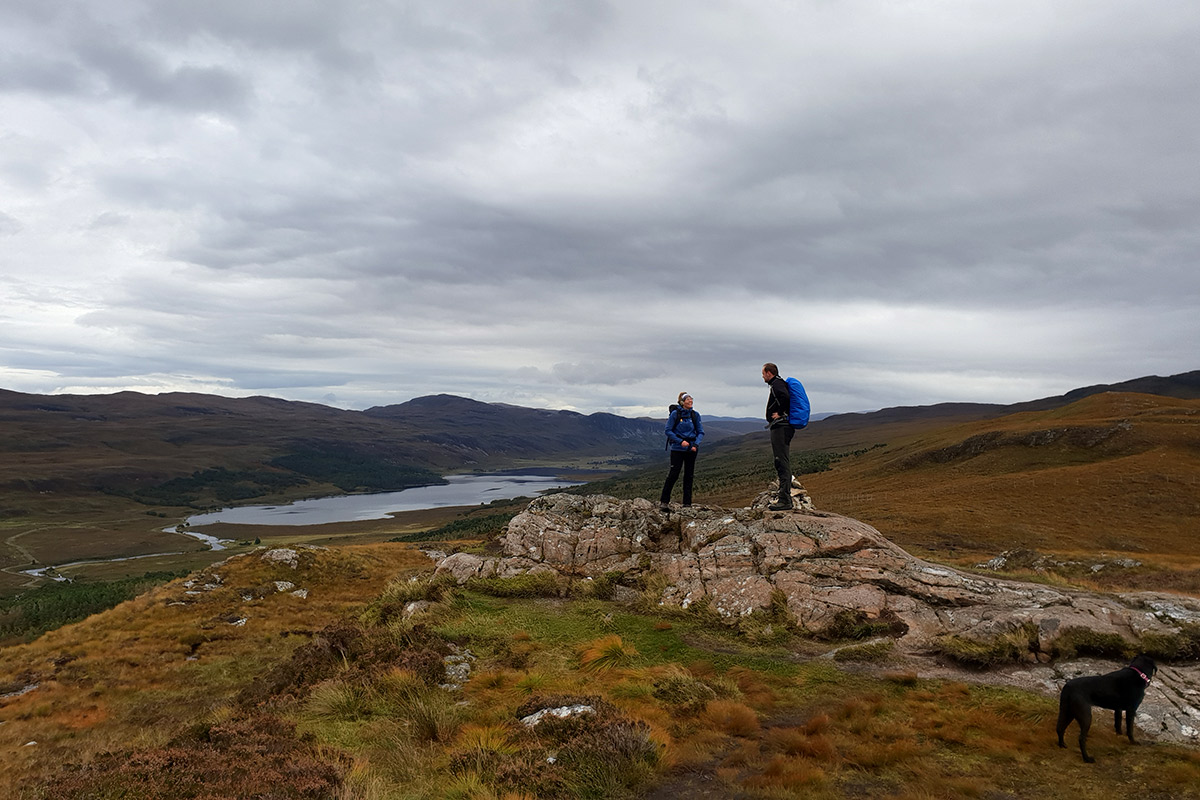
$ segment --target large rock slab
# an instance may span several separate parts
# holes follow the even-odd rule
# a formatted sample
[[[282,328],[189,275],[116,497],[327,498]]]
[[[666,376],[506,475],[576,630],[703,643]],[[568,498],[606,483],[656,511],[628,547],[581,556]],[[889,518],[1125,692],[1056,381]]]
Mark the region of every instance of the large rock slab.
[[[538,498],[512,520],[502,540],[501,558],[456,554],[441,561],[437,568],[462,582],[472,577],[506,576],[548,570],[575,578],[597,577],[616,570],[631,576],[653,572],[665,576],[668,584],[658,599],[661,604],[685,607],[704,600],[731,621],[769,607],[773,596],[783,596],[789,610],[803,626],[816,631],[830,624],[841,611],[852,611],[903,623],[905,644],[920,647],[942,633],[987,638],[1026,624],[1036,626],[1042,651],[1067,629],[1082,628],[1136,640],[1146,633],[1176,633],[1182,625],[1200,623],[1200,602],[1183,596],[1153,593],[1105,594],[1069,591],[1041,585],[970,574],[915,558],[863,522],[801,504],[793,511],[772,512],[766,508],[766,493],[749,508],[677,507],[666,513],[648,500],[557,494]]]

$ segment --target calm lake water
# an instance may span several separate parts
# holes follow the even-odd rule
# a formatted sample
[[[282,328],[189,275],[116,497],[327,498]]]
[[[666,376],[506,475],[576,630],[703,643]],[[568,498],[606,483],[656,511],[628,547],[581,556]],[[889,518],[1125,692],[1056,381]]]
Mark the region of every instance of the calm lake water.
[[[306,525],[386,518],[389,513],[452,506],[469,506],[522,496],[533,497],[543,492],[575,485],[579,482],[533,475],[468,475],[447,477],[449,484],[414,488],[396,492],[326,497],[279,506],[246,506],[193,516],[188,519],[188,526],[200,526],[218,522],[254,525]],[[69,580],[57,570],[80,566],[181,554],[175,551],[109,559],[94,559],[21,570],[24,574],[59,581]],[[225,540],[184,527],[169,527],[163,531],[200,539],[216,551],[225,550]]]
[[[202,526],[218,522],[253,525],[311,525],[387,518],[388,513],[454,506],[469,506],[521,496],[533,497],[545,491],[578,485],[579,482],[533,475],[462,475],[448,477],[449,484],[413,488],[395,492],[336,496],[298,501],[289,505],[271,506],[245,506],[197,515],[188,519],[189,526]]]

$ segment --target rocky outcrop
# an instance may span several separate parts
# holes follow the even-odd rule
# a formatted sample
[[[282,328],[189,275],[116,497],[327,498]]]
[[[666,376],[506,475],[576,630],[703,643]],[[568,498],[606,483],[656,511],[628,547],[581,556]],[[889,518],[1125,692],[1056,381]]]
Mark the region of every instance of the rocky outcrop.
[[[704,601],[726,618],[737,619],[782,601],[803,627],[817,631],[831,624],[842,611],[864,612],[868,618],[890,620],[906,645],[919,646],[944,633],[984,639],[1025,626],[1035,631],[1043,652],[1065,631],[1080,628],[1102,634],[1115,634],[1135,642],[1147,633],[1174,634],[1184,625],[1200,623],[1200,602],[1176,595],[1145,593],[1101,595],[965,573],[915,558],[860,521],[799,504],[794,511],[772,512],[765,507],[771,495],[764,494],[749,508],[677,507],[666,513],[647,500],[558,494],[537,499],[510,523],[502,541],[503,557],[482,557],[459,552],[440,561],[437,570],[463,582],[473,577],[501,577],[546,571],[583,580],[621,571],[628,580],[654,573],[666,577],[659,603],[686,608]]]

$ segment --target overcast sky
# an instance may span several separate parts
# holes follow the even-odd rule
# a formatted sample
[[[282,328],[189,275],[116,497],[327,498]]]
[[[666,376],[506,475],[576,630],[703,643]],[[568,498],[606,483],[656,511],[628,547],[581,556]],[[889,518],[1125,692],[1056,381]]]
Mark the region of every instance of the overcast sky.
[[[1200,369],[1200,55],[1200,4],[1192,0],[927,0],[396,2],[389,0],[0,0],[0,388],[36,393],[185,390],[236,396],[262,394],[358,409],[440,392],[529,406],[661,416],[679,390],[691,391],[701,414],[759,415],[766,401],[758,370],[768,359],[805,382],[817,413],[952,401],[1018,402],[1096,383]]]

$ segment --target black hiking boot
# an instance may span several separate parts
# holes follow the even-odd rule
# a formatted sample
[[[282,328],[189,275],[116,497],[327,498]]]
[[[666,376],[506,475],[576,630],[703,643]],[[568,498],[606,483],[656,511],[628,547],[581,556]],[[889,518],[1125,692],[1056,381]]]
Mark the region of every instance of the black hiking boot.
[[[789,498],[787,501],[779,499],[771,503],[767,506],[768,510],[777,511],[788,510],[792,510],[794,506],[793,505]]]

